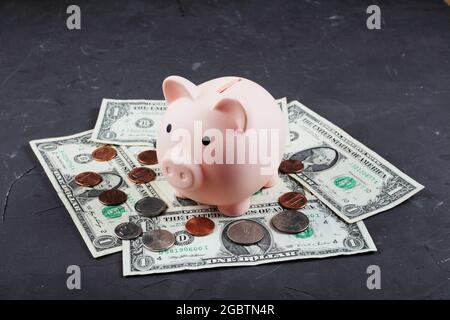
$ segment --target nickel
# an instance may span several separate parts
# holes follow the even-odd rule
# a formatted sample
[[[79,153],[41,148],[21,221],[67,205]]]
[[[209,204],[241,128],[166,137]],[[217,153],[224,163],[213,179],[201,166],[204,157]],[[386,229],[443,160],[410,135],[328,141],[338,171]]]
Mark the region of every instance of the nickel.
[[[154,150],[147,150],[138,154],[138,158],[137,156],[139,162],[144,165],[153,165],[158,163],[156,151]]]
[[[285,160],[281,162],[279,167],[279,171],[286,174],[290,174],[297,173],[303,170],[305,168],[304,167],[303,163],[299,160]]]
[[[93,187],[101,183],[103,179],[102,179],[101,175],[98,174],[94,172],[82,172],[75,176],[75,181],[78,185],[86,187]]]
[[[154,217],[159,215],[164,212],[167,208],[167,206],[165,202],[158,198],[154,197],[146,197],[136,202],[135,206],[135,210],[141,215],[147,217]]]
[[[309,226],[309,218],[304,214],[300,212],[293,210],[286,210],[274,216],[271,220],[272,226],[279,231],[283,233],[293,234],[302,232],[306,230]]]
[[[281,206],[286,209],[300,209],[306,206],[307,202],[306,198],[302,193],[298,192],[289,192],[285,193],[279,197],[278,201]]]
[[[97,161],[103,162],[111,160],[117,155],[117,151],[112,147],[110,146],[104,146],[94,150],[92,153],[92,158]]]
[[[137,167],[139,168],[135,168],[128,173],[128,176],[131,181],[137,184],[143,184],[148,183],[154,180],[156,176],[156,174],[152,169],[143,167]]]
[[[175,236],[170,232],[166,230],[160,229],[151,230],[144,233],[142,239],[143,245],[148,249],[152,251],[163,251],[168,249],[174,245],[175,241]]]
[[[230,240],[238,244],[245,245],[249,245],[254,244],[258,242],[263,239],[264,235],[264,229],[261,225],[256,222],[249,220],[240,220],[242,221],[233,222],[228,229],[226,234]]]
[[[127,201],[127,195],[123,191],[116,189],[110,189],[112,190],[107,190],[102,192],[99,196],[99,201],[103,204],[109,206],[114,206],[119,205]]]
[[[138,225],[132,222],[125,222],[116,226],[115,230],[114,230],[117,237],[122,240],[130,240],[134,239],[138,237],[142,234],[142,228]]]
[[[214,222],[210,219],[205,217],[195,217],[190,219],[186,222],[185,227],[187,232],[194,236],[204,236],[209,235],[213,231],[215,226]]]

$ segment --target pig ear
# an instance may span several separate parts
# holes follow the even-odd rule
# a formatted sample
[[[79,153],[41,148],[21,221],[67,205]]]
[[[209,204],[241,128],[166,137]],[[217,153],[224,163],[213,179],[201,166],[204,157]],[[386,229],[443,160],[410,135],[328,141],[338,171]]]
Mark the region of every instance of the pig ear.
[[[219,101],[213,108],[213,109],[224,113],[231,118],[234,122],[238,131],[245,132],[247,124],[247,116],[246,111],[242,104],[238,100],[230,98],[224,98]]]
[[[187,98],[193,100],[198,96],[199,90],[197,86],[188,80],[179,76],[168,76],[163,82],[162,86],[164,95],[168,104],[171,103],[177,99],[182,98]]]

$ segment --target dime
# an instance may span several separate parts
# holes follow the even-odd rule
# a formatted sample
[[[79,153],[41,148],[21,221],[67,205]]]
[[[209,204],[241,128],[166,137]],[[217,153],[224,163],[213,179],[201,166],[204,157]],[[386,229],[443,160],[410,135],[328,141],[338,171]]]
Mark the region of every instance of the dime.
[[[139,168],[135,168],[128,173],[128,176],[131,181],[137,184],[143,184],[148,183],[154,180],[156,176],[156,174],[152,169],[143,167],[137,167]]]
[[[302,193],[298,192],[287,192],[280,196],[278,200],[279,204],[284,208],[289,209],[300,209],[306,206],[307,200],[305,196]]]
[[[214,222],[210,219],[205,217],[195,217],[190,219],[186,222],[185,227],[187,232],[194,236],[205,236],[213,232],[215,226]]]
[[[125,222],[116,226],[115,230],[114,231],[117,237],[122,240],[130,240],[134,239],[138,237],[142,234],[142,228],[138,225],[132,222]]]
[[[135,203],[135,210],[141,215],[147,217],[154,217],[159,215],[167,209],[167,206],[165,202],[158,198],[154,197],[146,197],[142,199],[141,199]]]
[[[281,232],[290,234],[303,232],[307,229],[309,225],[309,221],[308,217],[304,214],[300,212],[293,210],[286,210],[274,216],[271,220],[272,226],[276,229]]]
[[[285,160],[281,162],[279,167],[279,171],[286,174],[290,174],[297,173],[303,170],[305,168],[304,167],[303,163],[299,160]]]
[[[103,204],[108,206],[112,206],[119,205],[127,201],[127,195],[123,191],[116,189],[110,189],[112,190],[107,190],[102,192],[99,196],[99,201]]]
[[[158,163],[157,154],[155,150],[147,150],[140,153],[139,153],[137,157],[139,162],[144,165],[153,165]]]
[[[77,185],[87,187],[93,187],[101,183],[103,180],[102,176],[94,172],[82,172],[75,176],[75,181]]]
[[[151,230],[144,233],[142,237],[142,241],[144,246],[148,249],[152,251],[163,251],[168,249],[174,245],[175,241],[175,235],[170,232],[166,230],[160,229]]]
[[[264,235],[264,230],[262,226],[256,222],[249,220],[240,220],[231,224],[226,233],[229,239],[237,244],[248,245],[256,243],[263,239]]]
[[[92,157],[94,160],[102,162],[111,160],[112,159],[117,155],[117,152],[113,147],[109,146],[104,146],[96,149],[92,152]]]

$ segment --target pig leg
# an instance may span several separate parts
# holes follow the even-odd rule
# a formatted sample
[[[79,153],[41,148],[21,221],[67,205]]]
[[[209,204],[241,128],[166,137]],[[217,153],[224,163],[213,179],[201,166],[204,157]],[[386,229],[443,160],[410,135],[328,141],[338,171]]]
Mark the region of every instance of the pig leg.
[[[223,214],[227,216],[239,216],[243,214],[249,209],[250,205],[250,197],[242,201],[231,205],[219,206],[218,207],[219,211]]]
[[[264,186],[266,188],[272,187],[273,186],[277,183],[278,179],[278,173],[275,174],[268,180]]]

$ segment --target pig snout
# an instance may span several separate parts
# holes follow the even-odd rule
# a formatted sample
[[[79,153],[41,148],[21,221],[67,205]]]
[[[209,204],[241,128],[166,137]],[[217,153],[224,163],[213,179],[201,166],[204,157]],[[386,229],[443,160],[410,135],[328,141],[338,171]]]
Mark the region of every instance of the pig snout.
[[[175,187],[181,189],[197,189],[202,183],[203,177],[200,165],[196,164],[186,163],[176,163],[170,159],[164,159],[162,163],[162,170],[168,182]]]

